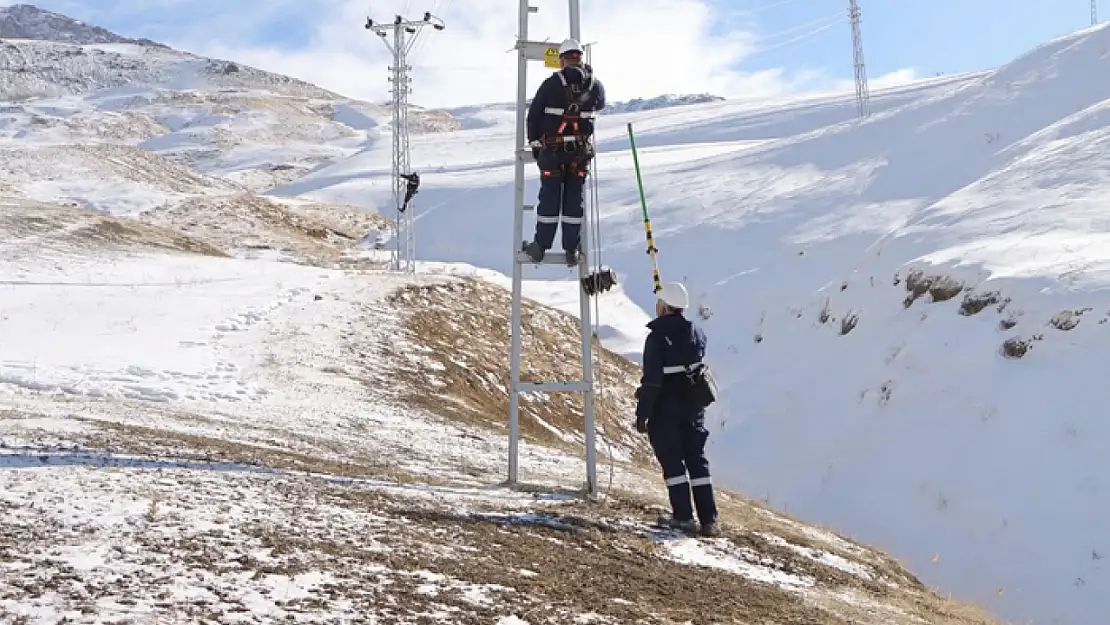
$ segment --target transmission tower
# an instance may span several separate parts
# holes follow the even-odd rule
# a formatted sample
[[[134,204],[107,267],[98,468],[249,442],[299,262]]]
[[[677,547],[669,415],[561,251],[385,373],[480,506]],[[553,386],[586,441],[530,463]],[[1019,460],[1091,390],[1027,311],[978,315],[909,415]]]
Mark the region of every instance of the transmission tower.
[[[1090,5],[1091,25],[1093,26],[1098,24],[1097,9],[1097,0],[1091,0]]]
[[[869,92],[866,73],[860,24],[860,8],[857,0],[849,0],[848,14],[850,18],[853,43],[854,68],[856,88],[856,93],[859,116],[862,119],[870,115],[869,102]]]
[[[413,68],[407,63],[407,57],[424,27],[431,26],[437,31],[445,29],[444,21],[426,11],[422,20],[407,20],[398,14],[392,23],[378,23],[368,17],[364,27],[380,36],[393,56],[393,64],[389,67],[392,98],[392,126],[393,148],[392,170],[393,198],[396,215],[394,229],[394,238],[396,246],[391,265],[393,270],[411,274],[415,272],[415,246],[414,219],[415,205],[412,200],[405,202],[406,189],[408,182],[403,176],[411,174],[408,117],[408,97],[411,92],[409,73]],[[389,36],[392,32],[392,43]]]

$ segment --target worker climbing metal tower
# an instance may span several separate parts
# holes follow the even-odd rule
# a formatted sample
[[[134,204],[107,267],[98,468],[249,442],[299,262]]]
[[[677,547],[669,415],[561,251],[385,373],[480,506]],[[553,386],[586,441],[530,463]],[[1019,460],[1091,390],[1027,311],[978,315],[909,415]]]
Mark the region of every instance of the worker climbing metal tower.
[[[536,146],[529,144],[526,135],[526,116],[528,107],[527,70],[528,61],[544,61],[548,68],[559,69],[559,48],[549,43],[528,40],[529,15],[539,10],[529,5],[529,0],[520,0],[518,39],[515,46],[518,53],[518,84],[516,113],[514,231],[513,252],[511,354],[509,400],[509,432],[508,485],[517,484],[519,479],[519,425],[521,394],[535,392],[583,392],[583,408],[586,467],[586,490],[589,495],[597,494],[595,430],[595,388],[592,347],[594,331],[591,320],[590,297],[613,287],[615,281],[612,272],[600,266],[600,249],[590,249],[590,226],[597,227],[596,191],[589,203],[591,208],[581,216],[570,214],[571,220],[581,219],[578,252],[571,246],[571,254],[553,253],[528,255],[523,238],[524,212],[536,210],[534,205],[525,205],[525,165],[536,160]],[[522,292],[523,268],[524,264],[565,265],[577,268],[580,301],[581,365],[581,380],[560,382],[521,381],[522,332]],[[579,0],[569,0],[570,40],[581,41]]]

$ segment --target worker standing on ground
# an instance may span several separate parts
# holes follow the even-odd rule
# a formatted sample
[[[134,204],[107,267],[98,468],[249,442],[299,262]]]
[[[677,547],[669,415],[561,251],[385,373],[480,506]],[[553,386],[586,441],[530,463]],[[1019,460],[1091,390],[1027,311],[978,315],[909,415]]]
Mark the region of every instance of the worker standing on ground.
[[[703,361],[706,349],[706,336],[700,327],[684,317],[683,313],[689,304],[688,292],[680,282],[664,283],[657,295],[656,318],[646,325],[650,330],[644,344],[642,380],[637,390],[636,427],[639,432],[648,433],[651,445],[662,470],[672,510],[672,517],[660,522],[687,532],[695,531],[694,508],[701,523],[702,536],[717,535],[717,511],[707,458],[704,450],[708,435],[705,425],[705,409],[689,398],[686,367]],[[694,503],[691,507],[691,487]]]
[[[540,85],[529,107],[527,115],[527,137],[541,174],[534,241],[524,245],[524,250],[534,262],[541,262],[546,251],[553,246],[556,230],[561,220],[562,246],[566,253],[568,266],[577,266],[580,247],[580,234],[585,212],[585,181],[588,174],[588,164],[595,154],[593,145],[594,115],[605,107],[605,94],[603,85],[594,75],[591,67],[583,62],[581,46],[575,39],[566,39],[559,48],[560,71],[555,72]]]

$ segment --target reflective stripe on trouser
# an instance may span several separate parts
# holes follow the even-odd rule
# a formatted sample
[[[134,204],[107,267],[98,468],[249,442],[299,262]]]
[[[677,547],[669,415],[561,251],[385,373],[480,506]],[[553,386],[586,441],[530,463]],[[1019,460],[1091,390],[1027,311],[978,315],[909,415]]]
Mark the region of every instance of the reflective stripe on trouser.
[[[564,250],[578,249],[580,239],[580,232],[584,217],[584,176],[576,175],[572,171],[570,176],[541,176],[536,212],[537,217],[535,240],[544,250],[552,248],[555,235],[561,216],[562,228],[562,242]]]
[[[665,483],[667,487],[669,500],[674,518],[680,521],[694,520],[694,512],[691,502],[689,481],[684,471],[684,474],[672,477],[665,477]]]
[[[692,489],[694,504],[697,511],[698,517],[702,524],[715,522],[718,514],[715,502],[715,498],[710,476],[706,475],[702,477],[691,478],[690,482]],[[691,467],[691,475],[695,472]],[[690,461],[686,462],[690,467]]]

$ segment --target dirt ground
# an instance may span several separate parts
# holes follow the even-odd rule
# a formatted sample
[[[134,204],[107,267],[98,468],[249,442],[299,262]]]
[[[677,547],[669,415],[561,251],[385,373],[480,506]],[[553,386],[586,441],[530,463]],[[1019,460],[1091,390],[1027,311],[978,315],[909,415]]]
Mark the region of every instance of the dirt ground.
[[[245,444],[85,419],[94,431],[79,443],[88,450],[108,446],[112,453],[218,460],[293,472],[237,478],[235,488],[260,491],[270,514],[228,517],[220,527],[197,532],[161,527],[157,523],[184,522],[190,504],[209,511],[214,505],[174,500],[175,516],[157,512],[154,500],[144,526],[128,535],[134,546],[120,545],[135,560],[155,567],[147,572],[130,573],[124,586],[98,585],[85,572],[56,561],[30,575],[19,565],[32,553],[49,549],[65,531],[54,520],[7,524],[0,536],[0,571],[7,571],[6,589],[0,592],[0,600],[39,597],[51,591],[93,616],[98,596],[125,605],[151,604],[163,622],[221,622],[248,610],[242,593],[226,583],[208,585],[220,600],[170,602],[156,563],[170,560],[190,571],[216,572],[226,581],[245,574],[256,582],[272,575],[327,574],[331,579],[308,596],[281,603],[290,621],[325,623],[337,609],[349,623],[433,623],[444,622],[486,624],[512,613],[532,625],[567,623],[584,614],[596,615],[598,622],[627,624],[728,623],[792,625],[904,624],[994,625],[973,609],[936,596],[886,555],[846,542],[843,550],[808,537],[784,517],[761,513],[758,505],[722,491],[723,537],[704,541],[772,570],[814,579],[816,592],[799,593],[719,569],[683,564],[664,557],[668,541],[681,539],[648,526],[660,512],[660,500],[617,490],[601,501],[571,500],[550,490],[536,489],[533,505],[508,510],[494,502],[473,501],[463,510],[419,493],[436,485],[374,465],[345,465]],[[867,579],[802,555],[767,534],[864,564],[872,571]],[[433,593],[427,589],[429,576],[483,588],[492,601],[478,601],[462,587],[443,586]],[[399,486],[392,490],[326,477],[319,473],[384,481]],[[379,519],[372,533],[352,522],[350,515],[364,515]],[[248,555],[254,548],[265,550],[265,559]],[[834,598],[844,594],[862,599],[855,603]]]

